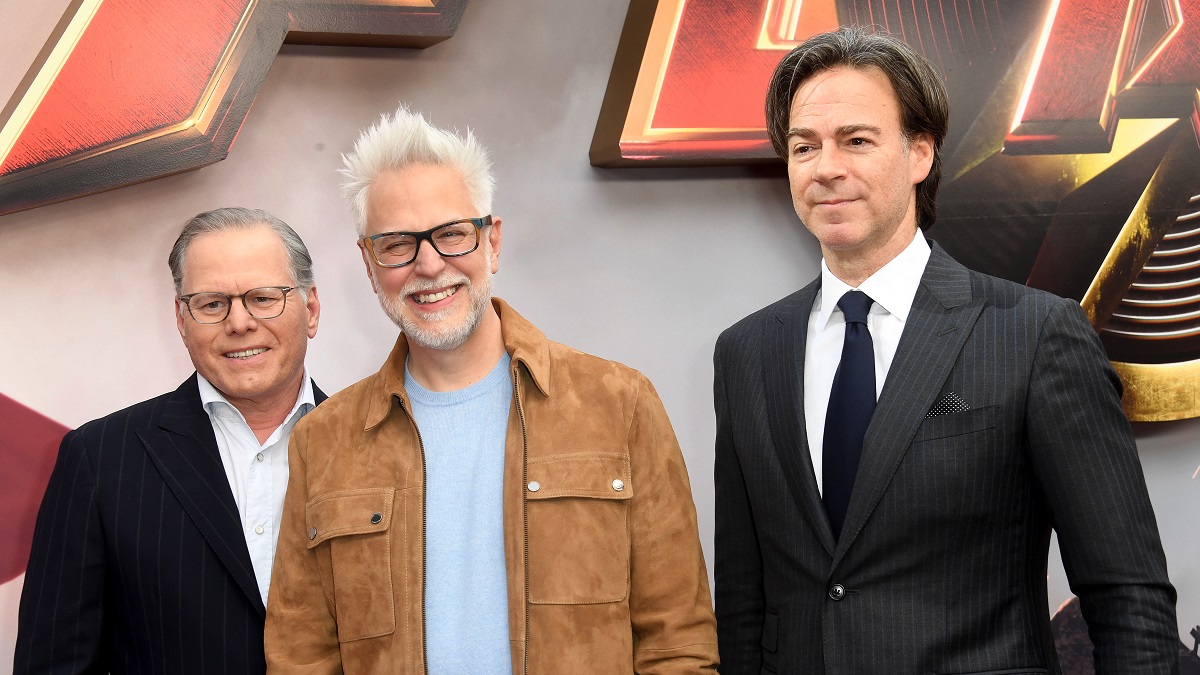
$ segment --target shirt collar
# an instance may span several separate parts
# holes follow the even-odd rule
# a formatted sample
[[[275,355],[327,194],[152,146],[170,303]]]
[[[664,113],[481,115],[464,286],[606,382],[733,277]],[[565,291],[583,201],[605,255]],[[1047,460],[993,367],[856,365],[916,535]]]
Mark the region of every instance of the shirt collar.
[[[197,372],[197,383],[202,404],[205,410],[210,416],[227,414],[231,413],[244,420],[244,416],[202,375]],[[284,420],[285,425],[298,413],[305,414],[315,407],[315,398],[312,382],[305,367],[301,389],[298,397],[292,409]]]
[[[912,241],[903,251],[864,281],[858,288],[872,298],[877,306],[905,323],[931,252],[930,246],[918,229]],[[821,264],[821,291],[817,303],[816,325],[824,329],[837,306],[837,301],[847,292],[854,289],[838,278],[829,269],[823,258]]]

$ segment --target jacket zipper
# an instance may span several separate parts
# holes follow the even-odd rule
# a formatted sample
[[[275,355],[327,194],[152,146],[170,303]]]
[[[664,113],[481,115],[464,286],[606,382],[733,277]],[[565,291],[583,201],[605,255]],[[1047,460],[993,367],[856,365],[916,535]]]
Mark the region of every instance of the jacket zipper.
[[[414,418],[401,399],[401,407],[409,418],[418,437],[418,443],[421,455],[422,475],[422,509],[421,513],[422,533],[422,586],[421,593],[422,599],[420,632],[422,649],[422,671],[428,675],[428,654],[425,631],[426,627],[427,562],[426,529],[426,507],[427,484],[426,461],[422,436]]]
[[[523,675],[528,675],[529,669],[528,665],[530,618],[530,613],[528,600],[529,590],[529,573],[528,528],[528,500],[526,492],[528,483],[528,460],[527,456],[528,446],[526,424],[521,400],[519,382],[519,369],[514,365],[512,373],[514,393],[521,426],[523,447],[522,456],[522,483],[520,487],[520,492],[522,497],[524,537],[523,541],[524,555],[524,593],[522,600],[525,612],[524,648],[523,653]]]

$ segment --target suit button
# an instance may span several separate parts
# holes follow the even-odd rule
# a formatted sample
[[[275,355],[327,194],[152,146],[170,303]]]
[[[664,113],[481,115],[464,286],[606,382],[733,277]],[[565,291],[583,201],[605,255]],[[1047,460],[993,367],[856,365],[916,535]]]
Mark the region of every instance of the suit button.
[[[828,596],[835,601],[840,601],[845,597],[846,591],[844,587],[840,584],[833,584],[828,590]]]

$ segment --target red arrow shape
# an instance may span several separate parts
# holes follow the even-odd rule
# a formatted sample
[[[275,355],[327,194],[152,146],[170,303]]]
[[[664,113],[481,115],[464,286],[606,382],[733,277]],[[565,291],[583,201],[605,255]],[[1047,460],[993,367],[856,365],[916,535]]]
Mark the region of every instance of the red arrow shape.
[[[0,583],[6,582],[23,572],[28,562],[36,516],[56,458],[58,445],[68,429],[62,425],[5,396],[0,393],[0,512],[7,514],[0,522]]]

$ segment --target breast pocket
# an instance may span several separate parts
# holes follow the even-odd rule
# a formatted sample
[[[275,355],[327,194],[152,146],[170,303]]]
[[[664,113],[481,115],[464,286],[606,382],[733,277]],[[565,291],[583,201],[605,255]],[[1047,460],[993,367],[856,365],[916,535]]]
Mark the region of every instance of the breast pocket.
[[[630,541],[628,527],[628,503],[637,487],[631,484],[628,455],[589,453],[532,459],[528,461],[526,490],[528,526],[527,540],[528,556],[529,602],[537,604],[594,604],[620,601],[626,597],[629,585]]]
[[[991,405],[925,418],[918,428],[912,442],[915,443],[959,436],[996,428],[999,411],[999,406]]]
[[[396,630],[395,601],[393,594],[389,532],[393,518],[394,488],[373,488],[332,492],[317,496],[306,504],[306,523],[309,549],[328,545],[333,580],[338,637],[343,642],[389,634]]]

